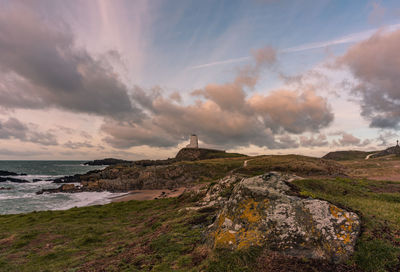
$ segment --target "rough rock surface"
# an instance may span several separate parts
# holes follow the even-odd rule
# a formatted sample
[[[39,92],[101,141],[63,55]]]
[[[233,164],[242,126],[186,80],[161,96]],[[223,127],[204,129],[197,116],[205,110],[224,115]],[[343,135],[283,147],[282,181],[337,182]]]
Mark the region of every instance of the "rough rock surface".
[[[56,189],[44,189],[38,192],[38,194],[47,193],[69,192],[72,193],[87,191],[99,191],[124,192],[132,190],[157,189],[172,189],[182,187],[189,187],[203,178],[211,179],[216,179],[217,172],[213,171],[213,165],[201,167],[194,164],[185,164],[181,165],[151,166],[145,167],[132,165],[130,166],[120,166],[109,167],[101,171],[95,170],[82,175],[77,175],[54,180],[54,183],[80,183],[73,188],[64,188],[60,187]]]
[[[214,158],[223,157],[225,156],[226,152],[222,150],[207,149],[201,148],[182,148],[177,154],[175,159],[179,161],[185,160],[190,161],[205,159],[210,159]]]
[[[22,179],[7,177],[0,177],[0,182],[7,182],[7,181],[15,183],[29,183],[29,181]]]
[[[303,198],[293,195],[291,188],[288,184],[297,177],[293,175],[284,175],[274,171],[264,175],[248,178],[242,178],[235,176],[226,177],[209,189],[204,199],[199,203],[199,207],[212,206],[220,208],[216,220],[209,228],[209,241],[213,248],[245,249],[254,246],[264,246],[291,256],[315,259],[322,259],[337,262],[343,261],[354,252],[354,246],[360,230],[360,220],[357,214],[342,209],[325,201],[309,198]]]

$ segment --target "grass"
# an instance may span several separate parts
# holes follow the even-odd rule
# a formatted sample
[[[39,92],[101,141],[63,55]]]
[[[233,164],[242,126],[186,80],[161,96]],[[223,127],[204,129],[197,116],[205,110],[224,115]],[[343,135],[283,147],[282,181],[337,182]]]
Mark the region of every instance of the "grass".
[[[365,159],[367,155],[373,154],[378,152],[380,151],[368,151],[370,152],[353,150],[349,150],[347,151],[339,151],[331,152],[325,155],[324,157],[325,159],[329,159],[339,161],[355,160],[358,159],[363,160]]]
[[[238,168],[242,167],[244,162],[248,157],[238,156],[240,157],[228,158],[223,158],[211,159],[196,161],[185,161],[176,163],[176,165],[189,165],[191,170],[194,175],[199,176],[199,182],[208,182],[215,181],[219,179],[224,177],[227,173],[231,172]]]
[[[344,167],[336,162],[322,159],[298,155],[268,155],[266,156],[261,156],[250,158],[248,160],[247,167],[238,170],[239,173],[254,175],[258,175],[270,171],[278,171],[288,173],[292,173],[304,176],[327,175],[331,175],[344,174]]]
[[[189,203],[176,199],[166,199],[150,201],[135,201],[116,203],[105,205],[71,209],[66,211],[56,211],[36,212],[28,214],[0,216],[0,271],[96,271],[100,270],[113,271],[188,271],[193,268],[192,259],[192,253],[202,239],[201,229],[205,226],[191,224],[198,214],[182,209]]]
[[[336,265],[305,259],[296,259],[270,252],[267,248],[251,248],[245,251],[210,250],[204,235],[214,216],[215,210],[201,211],[190,211],[185,209],[202,196],[188,194],[180,198],[112,203],[107,205],[78,208],[62,211],[35,212],[26,214],[0,216],[0,271],[177,271],[270,271],[339,271],[400,271],[400,182],[370,180],[362,178],[332,178],[332,175],[344,172],[365,171],[369,174],[397,168],[393,167],[398,161],[391,159],[372,160],[364,163],[356,160],[338,163],[315,158],[293,155],[284,156],[269,156],[222,158],[190,162],[178,162],[184,165],[198,177],[198,182],[207,182],[212,183],[231,172],[252,176],[270,171],[280,171],[294,173],[309,178],[293,181],[302,197],[312,197],[327,200],[337,205],[357,212],[362,217],[362,233],[357,243],[355,253],[346,264]],[[233,187],[229,187],[220,194],[227,197],[232,193]],[[247,159],[247,167],[242,166]],[[129,171],[127,166],[124,171]]]
[[[300,195],[323,199],[344,207],[349,208],[361,215],[362,219],[362,227],[363,231],[358,241],[355,253],[351,261],[364,271],[397,271],[399,269],[400,247],[400,193],[378,193],[373,191],[377,188],[396,185],[399,183],[387,181],[374,181],[362,179],[348,179],[339,178],[335,179],[313,179],[297,180],[293,183],[300,188]]]

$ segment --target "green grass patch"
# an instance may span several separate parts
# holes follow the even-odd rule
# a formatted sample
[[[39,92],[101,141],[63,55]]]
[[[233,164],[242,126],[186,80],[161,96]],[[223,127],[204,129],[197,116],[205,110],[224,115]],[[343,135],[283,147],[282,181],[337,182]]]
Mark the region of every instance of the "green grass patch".
[[[374,192],[371,188],[387,186],[394,182],[382,181],[357,180],[338,178],[336,179],[328,179],[318,180],[314,179],[296,180],[293,183],[300,188],[300,195],[323,199],[331,202],[340,206],[345,207],[357,212],[362,218],[362,223],[363,231],[356,245],[356,251],[351,261],[356,263],[363,271],[396,271],[399,264],[400,245],[398,237],[400,233],[400,193],[380,193]]]
[[[177,199],[163,199],[151,201],[133,201],[107,204],[109,205],[75,208],[64,211],[49,211],[15,215],[0,215],[0,233],[2,234],[0,242],[0,271],[156,271],[188,271],[192,264],[191,253],[202,240],[203,225],[193,225],[193,218],[199,218],[205,215],[183,209],[191,203]]]

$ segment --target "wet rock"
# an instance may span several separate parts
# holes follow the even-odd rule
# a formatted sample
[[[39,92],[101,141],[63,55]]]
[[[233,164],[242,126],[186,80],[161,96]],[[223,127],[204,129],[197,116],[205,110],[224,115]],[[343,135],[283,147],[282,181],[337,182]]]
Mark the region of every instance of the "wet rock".
[[[298,177],[291,175],[285,175],[274,172],[250,178],[242,178],[235,176],[226,177],[209,189],[204,199],[198,203],[198,207],[219,207],[216,220],[209,228],[209,244],[214,248],[243,249],[255,246],[267,247],[287,255],[304,258],[321,259],[336,262],[345,261],[354,252],[354,246],[360,230],[360,220],[357,214],[340,208],[325,201],[309,198],[305,199],[294,195],[289,185],[290,181]]]
[[[0,187],[0,191],[3,190],[11,190],[11,188],[7,187]]]
[[[82,181],[83,180],[89,179],[93,177],[97,177],[96,173],[97,174],[103,171],[101,170],[93,170],[88,172],[84,174],[76,174],[72,176],[65,176],[60,178],[48,180],[49,181],[53,181],[53,183],[78,183]]]
[[[29,181],[22,179],[7,177],[0,177],[0,182],[7,182],[7,181],[15,183],[29,183]]]
[[[14,172],[4,171],[5,170],[0,170],[0,176],[24,176],[28,175],[24,173],[19,174]]]
[[[81,186],[77,186],[73,184],[64,184],[60,186],[60,187],[52,189],[43,189],[35,193],[38,195],[40,195],[44,193],[72,193],[83,192],[82,188]]]

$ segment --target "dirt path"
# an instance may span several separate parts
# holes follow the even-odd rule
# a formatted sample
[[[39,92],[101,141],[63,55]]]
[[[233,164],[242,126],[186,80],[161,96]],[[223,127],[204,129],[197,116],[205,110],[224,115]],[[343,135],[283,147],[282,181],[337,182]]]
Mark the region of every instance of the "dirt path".
[[[376,153],[372,153],[374,154],[370,154],[365,157],[365,160],[367,160],[373,155],[378,154]]]
[[[249,160],[245,160],[243,163],[243,168],[246,168],[248,164],[248,162],[253,160],[255,159],[251,159]]]

